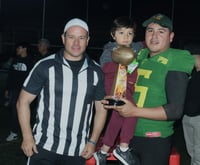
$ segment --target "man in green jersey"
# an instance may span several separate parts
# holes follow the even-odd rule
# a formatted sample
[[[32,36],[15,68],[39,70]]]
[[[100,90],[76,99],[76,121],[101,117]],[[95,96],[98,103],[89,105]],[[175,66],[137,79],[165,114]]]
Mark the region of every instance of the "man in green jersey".
[[[162,14],[157,14],[143,22],[143,27],[146,27],[145,36],[145,40],[147,48],[141,50],[138,55],[137,59],[139,63],[138,76],[135,88],[134,99],[137,104],[137,107],[129,101],[125,99],[121,99],[127,104],[115,107],[106,105],[105,108],[117,110],[122,116],[127,117],[136,116],[138,119],[134,136],[131,143],[132,147],[135,151],[134,153],[138,155],[141,165],[168,165],[171,148],[173,131],[173,125],[175,120],[179,119],[182,115],[185,96],[188,80],[188,76],[191,72],[195,63],[195,59],[188,51],[170,48],[170,45],[174,37],[172,22],[168,17]],[[102,103],[106,104],[108,102],[104,101]]]

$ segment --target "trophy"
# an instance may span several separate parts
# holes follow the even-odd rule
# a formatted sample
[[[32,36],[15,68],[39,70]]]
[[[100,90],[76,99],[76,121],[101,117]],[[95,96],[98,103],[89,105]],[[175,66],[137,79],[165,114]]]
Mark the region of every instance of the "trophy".
[[[106,99],[110,102],[106,105],[121,105],[126,104],[120,99],[126,96],[127,80],[127,66],[133,62],[134,60],[134,54],[133,50],[130,47],[122,46],[118,48],[117,48],[112,51],[112,60],[117,63],[117,71],[114,80],[112,88],[111,95],[113,95],[113,98],[111,99]]]

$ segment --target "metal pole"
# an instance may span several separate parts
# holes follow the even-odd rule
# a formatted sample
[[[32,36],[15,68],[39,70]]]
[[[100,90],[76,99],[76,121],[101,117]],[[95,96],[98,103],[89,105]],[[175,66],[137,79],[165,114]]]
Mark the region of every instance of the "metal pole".
[[[86,20],[88,23],[88,19],[89,7],[89,0],[86,0]]]
[[[45,24],[45,14],[46,4],[46,0],[43,0],[43,12],[42,25],[42,38],[44,38]]]
[[[174,18],[174,7],[175,3],[174,5],[174,0],[172,0],[172,5],[171,18],[173,24]]]
[[[129,16],[131,19],[132,15],[132,0],[130,0],[129,7]]]

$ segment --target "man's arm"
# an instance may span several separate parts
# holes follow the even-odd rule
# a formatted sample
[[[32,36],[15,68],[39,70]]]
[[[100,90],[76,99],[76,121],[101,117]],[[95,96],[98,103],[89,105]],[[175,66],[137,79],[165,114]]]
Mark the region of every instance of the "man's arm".
[[[100,102],[102,101],[95,101],[95,110],[96,108],[94,119],[93,128],[90,138],[85,147],[82,153],[82,156],[87,159],[91,157],[95,151],[96,146],[96,142],[97,143],[102,131],[104,127],[107,115],[107,110],[105,110],[102,103]]]
[[[156,107],[150,108],[141,108],[136,106],[131,102],[129,100],[122,98],[124,99],[120,99],[125,102],[125,104],[121,106],[109,106],[105,105],[104,107],[107,109],[113,109],[119,112],[120,115],[124,117],[138,117],[150,119],[155,120],[167,120],[167,116],[165,111],[163,107],[163,106]],[[106,100],[105,100],[101,102],[104,104],[108,104]]]
[[[182,114],[183,110],[184,103],[186,91],[187,90],[188,76],[186,73],[182,72],[178,72],[172,71],[174,72],[169,72],[166,78],[166,87],[167,103],[158,107],[147,108],[143,107],[141,108],[134,105],[129,101],[125,99],[122,99],[126,104],[122,106],[112,107],[114,106],[104,106],[105,108],[110,109],[114,109],[118,111],[123,117],[130,117],[132,116],[145,118],[155,120],[175,120],[180,118]],[[106,100],[105,100],[101,103],[106,104],[107,104]]]
[[[166,90],[167,100],[167,104],[163,105],[165,111],[167,116],[167,120],[176,120],[180,118],[182,116],[184,107],[185,98],[187,89],[188,81],[189,79],[187,74],[183,72],[174,71],[170,71],[167,75],[166,82]]]
[[[22,134],[23,139],[21,147],[25,155],[29,157],[30,156],[35,152],[36,154],[37,152],[37,151],[34,139],[32,133],[32,131],[30,121],[30,106],[31,102],[35,99],[36,95],[31,94],[22,89],[22,90],[19,96],[17,103],[17,108],[19,123],[21,128]]]
[[[197,71],[200,71],[200,55],[199,54],[195,54],[193,55],[195,59],[195,67]]]
[[[107,115],[107,110],[105,110],[102,103],[100,102],[102,101],[96,101],[95,104],[96,109],[94,119],[94,121],[92,133],[90,139],[91,140],[97,142],[102,131],[104,127]]]

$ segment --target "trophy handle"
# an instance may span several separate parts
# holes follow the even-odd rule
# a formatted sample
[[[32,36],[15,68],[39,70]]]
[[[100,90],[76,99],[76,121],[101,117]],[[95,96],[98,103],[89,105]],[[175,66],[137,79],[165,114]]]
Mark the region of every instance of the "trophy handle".
[[[111,99],[106,99],[109,103],[105,105],[114,105],[118,106],[126,104],[125,103],[125,102],[121,100]]]

